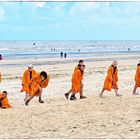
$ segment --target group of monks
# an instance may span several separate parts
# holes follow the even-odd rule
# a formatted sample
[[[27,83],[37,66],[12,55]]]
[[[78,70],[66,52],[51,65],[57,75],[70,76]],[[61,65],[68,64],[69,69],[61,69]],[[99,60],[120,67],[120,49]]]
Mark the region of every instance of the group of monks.
[[[43,71],[40,73],[35,73],[37,72],[33,69],[33,65],[29,65],[27,70],[24,73],[22,79],[22,87],[21,92],[25,92],[26,94],[24,101],[25,101],[25,105],[28,106],[29,102],[35,97],[33,96],[38,96],[39,98],[39,103],[43,103],[45,102],[41,99],[43,88],[46,88],[48,85],[50,77],[45,71]]]
[[[25,101],[25,105],[28,106],[29,102],[36,96],[39,97],[39,103],[43,103],[45,102],[41,99],[43,88],[46,88],[48,85],[50,77],[45,71],[39,72],[41,73],[36,73],[35,69],[34,71],[33,69],[33,65],[29,65],[27,70],[24,73],[22,79],[22,87],[21,92],[25,92],[26,93],[24,101]],[[11,107],[8,100],[7,96],[7,92],[6,91],[2,91],[4,92],[0,93],[0,107],[3,108],[9,108]],[[1,77],[1,73],[0,76],[0,82],[2,78]]]
[[[99,97],[103,97],[103,94],[105,90],[110,91],[112,90],[110,89],[114,89],[116,96],[122,96],[122,95],[118,93],[118,88],[119,90],[118,86],[117,81],[118,83],[118,72],[117,61],[113,61],[112,65],[109,67],[106,78],[105,77],[104,85],[100,94],[99,93]],[[135,84],[134,89],[132,95],[139,95],[136,91],[139,86],[140,88],[140,60],[137,66],[136,75],[135,73],[135,77],[134,81],[135,79]]]
[[[82,79],[83,81],[84,71],[85,67],[84,62],[83,60],[80,60],[78,65],[77,66],[74,70],[74,72],[72,78],[72,86],[70,90],[66,93],[65,94],[66,99],[69,99],[69,94],[72,93],[70,99],[71,100],[76,100],[76,96],[75,95],[76,93],[80,93],[80,99],[84,99],[87,97],[83,96],[83,84]],[[110,91],[112,90],[110,89],[114,89],[116,97],[117,96],[122,96],[122,95],[118,93],[118,83],[117,85],[118,81],[118,72],[117,61],[113,61],[112,65],[109,68],[107,72],[107,75],[104,82],[104,85],[100,94],[99,93],[99,97],[103,98],[103,94],[105,90]],[[139,63],[138,63],[136,72],[135,77],[135,84],[134,89],[132,94],[135,95],[139,95],[136,91],[139,86],[140,88],[140,60]]]
[[[21,92],[26,92],[25,97],[24,102],[25,100],[25,104],[27,107],[29,103],[35,96],[39,97],[39,103],[44,103],[44,101],[42,99],[42,94],[43,88],[45,88],[47,87],[49,83],[50,77],[45,71],[38,73],[33,69],[33,65],[29,64],[28,68],[24,73],[22,79],[22,87]],[[87,97],[83,95],[83,87],[84,87],[83,83],[84,71],[85,69],[84,60],[80,60],[78,65],[75,68],[71,79],[72,85],[68,92],[64,94],[67,100],[68,99],[70,95],[70,100],[75,100],[77,99],[75,95],[78,93],[80,94],[80,99],[84,99]],[[99,93],[99,97],[103,98],[103,94],[105,90],[110,91],[112,90],[110,89],[114,89],[116,96],[122,96],[122,95],[118,93],[118,72],[117,61],[113,61],[112,65],[109,68],[107,72],[107,75],[104,82],[104,85],[100,94]],[[4,92],[0,93],[0,107],[3,108],[9,108],[11,107],[8,100],[7,95],[7,91],[2,91]],[[140,88],[140,61],[137,66],[137,68],[135,76],[135,84],[133,92],[133,95],[139,95],[136,91],[139,86]],[[2,78],[1,74],[0,73],[0,83]]]

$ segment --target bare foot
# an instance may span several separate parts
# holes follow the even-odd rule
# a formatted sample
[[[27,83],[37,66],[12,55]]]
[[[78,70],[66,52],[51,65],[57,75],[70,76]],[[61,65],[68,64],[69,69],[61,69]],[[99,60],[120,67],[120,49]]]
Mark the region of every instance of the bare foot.
[[[139,93],[135,92],[133,93],[131,94],[133,95],[139,95]]]
[[[99,94],[100,99],[101,98],[106,98],[101,94]]]

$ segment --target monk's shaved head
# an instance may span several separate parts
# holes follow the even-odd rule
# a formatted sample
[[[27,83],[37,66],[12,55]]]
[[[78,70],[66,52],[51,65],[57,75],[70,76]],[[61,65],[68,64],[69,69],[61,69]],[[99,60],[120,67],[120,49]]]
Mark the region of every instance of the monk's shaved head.
[[[82,65],[84,65],[84,60],[79,60],[79,64]]]
[[[7,91],[6,91],[1,92],[7,94]]]
[[[117,61],[115,59],[112,64],[114,66],[116,66],[117,65]]]
[[[2,93],[6,96],[7,96],[7,91],[3,91]]]
[[[31,64],[28,65],[28,70],[31,71],[33,70],[33,65]]]

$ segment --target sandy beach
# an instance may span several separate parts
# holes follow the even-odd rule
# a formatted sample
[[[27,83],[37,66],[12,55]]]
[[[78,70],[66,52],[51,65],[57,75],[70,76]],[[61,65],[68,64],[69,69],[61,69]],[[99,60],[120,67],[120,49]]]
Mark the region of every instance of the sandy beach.
[[[8,96],[11,104],[14,107],[6,110],[0,109],[0,125],[1,123],[0,132],[0,138],[140,138],[140,96],[131,96],[134,84],[134,77],[137,64],[139,60],[139,55],[133,55],[130,54],[126,55],[120,55],[101,57],[93,57],[85,58],[86,69],[84,79],[84,94],[88,98],[80,101],[78,93],[77,96],[77,101],[69,101],[64,98],[64,93],[68,91],[71,86],[71,77],[74,69],[78,62],[79,58],[57,59],[53,58],[45,59],[32,59],[10,60],[6,60],[0,61],[0,72],[2,73],[3,79],[2,83],[0,85],[0,90],[7,90],[9,94]],[[25,93],[20,93],[21,85],[21,78],[24,71],[30,63],[34,64],[34,68],[39,72],[43,70],[47,71],[51,75],[51,79],[49,85],[43,92],[43,98],[45,102],[44,104],[38,104],[38,98],[34,98],[30,103],[28,107],[24,105],[24,97]],[[105,98],[99,98],[98,95],[101,91],[108,67],[109,67],[114,59],[118,60],[119,76],[119,93],[123,95],[122,97],[115,97],[114,91],[109,92],[105,92]]]

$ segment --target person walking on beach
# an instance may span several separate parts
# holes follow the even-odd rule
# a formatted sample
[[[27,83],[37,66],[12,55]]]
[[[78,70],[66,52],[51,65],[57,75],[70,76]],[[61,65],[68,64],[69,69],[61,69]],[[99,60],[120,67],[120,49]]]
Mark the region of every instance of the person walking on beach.
[[[83,96],[83,89],[84,85],[82,80],[81,79],[80,88],[80,93],[79,91],[80,95],[80,99],[85,99],[86,97],[87,96]],[[78,69],[80,68],[78,67],[83,65],[84,67],[84,60],[79,60],[79,64],[75,67],[74,71]],[[69,94],[72,93],[73,89],[72,91],[72,87],[66,94],[65,92],[65,96],[67,100],[69,98]],[[84,77],[84,70],[82,74],[83,74]]]
[[[63,58],[63,52],[61,52],[60,55],[61,58]]]
[[[40,72],[42,73],[37,74],[33,77],[29,83],[31,89],[30,92],[30,98],[29,96],[28,100],[25,101],[25,105],[28,106],[28,104],[30,101],[31,100],[32,100],[34,96],[39,96],[39,103],[43,103],[45,102],[41,99],[43,88],[46,88],[47,87],[49,82],[50,76],[49,77],[45,71]]]
[[[11,104],[10,106],[9,101],[7,95],[7,91],[2,91],[4,92],[0,93],[0,108],[5,108],[3,109],[11,108]]]
[[[25,99],[24,100],[26,101],[28,99],[30,92],[31,89],[29,84],[32,78],[36,75],[36,71],[33,69],[33,65],[31,63],[28,67],[28,68],[24,73],[22,79],[22,87],[21,92],[26,92]]]
[[[101,97],[103,97],[103,94],[105,90],[110,91],[112,90],[110,89],[114,89],[116,94],[116,96],[120,96],[122,95],[118,94],[118,83],[117,85],[118,79],[118,74],[117,61],[113,61],[112,65],[109,67],[106,78],[104,82],[104,85],[102,90],[100,94],[98,95]]]
[[[75,94],[79,92],[80,94],[81,88],[81,82],[83,79],[83,75],[85,67],[85,65],[78,65],[78,68],[74,70],[74,72],[72,76],[72,81],[71,79],[72,83],[72,86],[71,91],[72,89],[72,94],[70,98],[70,100],[76,100]],[[66,95],[65,93],[65,97],[68,99],[69,94]],[[80,95],[80,99],[87,98],[83,96],[81,97]]]
[[[135,80],[134,78],[135,82],[135,85],[133,91],[133,95],[138,95],[140,94],[136,93],[137,88],[140,87],[140,60],[137,66],[136,74],[135,75]]]

